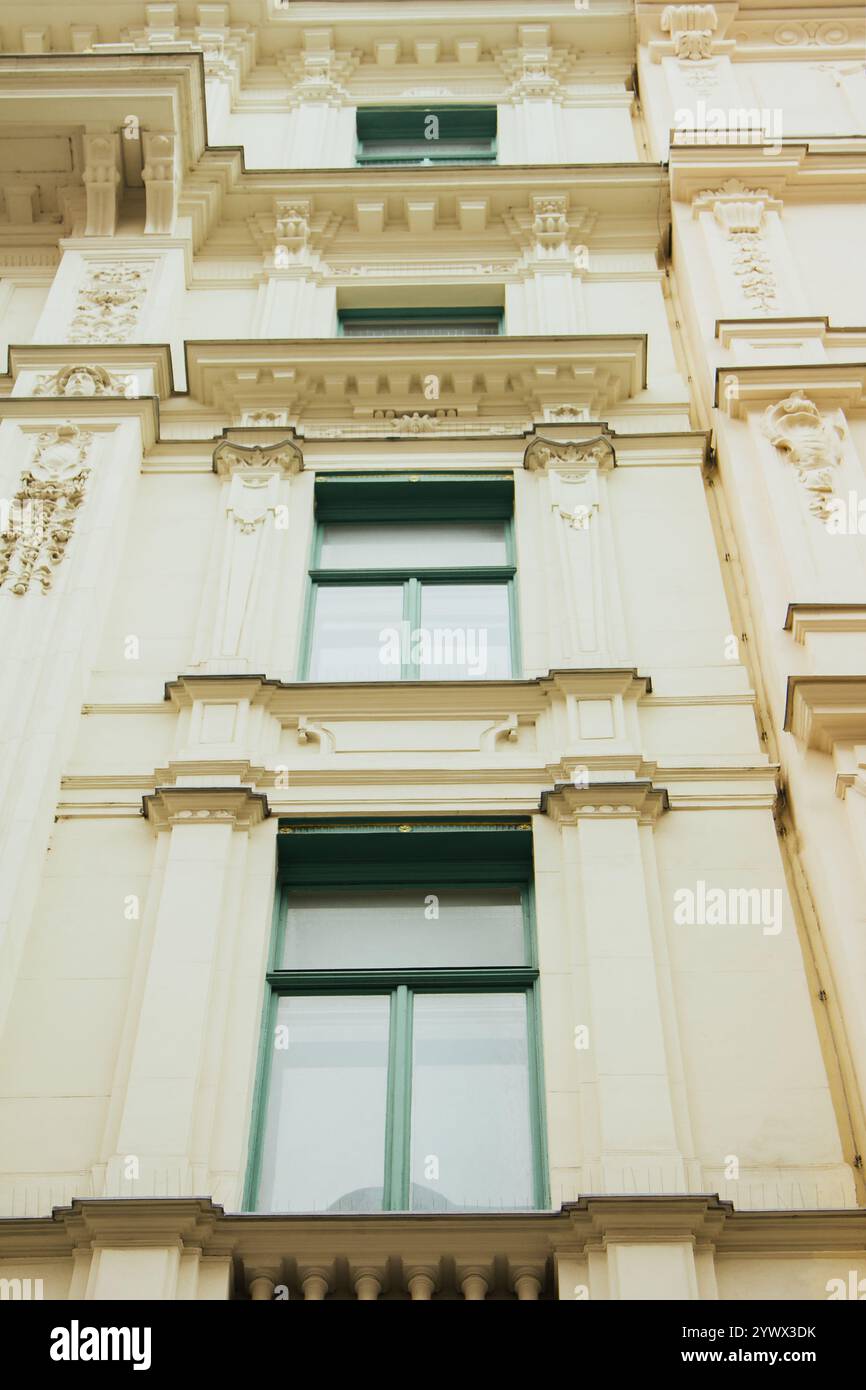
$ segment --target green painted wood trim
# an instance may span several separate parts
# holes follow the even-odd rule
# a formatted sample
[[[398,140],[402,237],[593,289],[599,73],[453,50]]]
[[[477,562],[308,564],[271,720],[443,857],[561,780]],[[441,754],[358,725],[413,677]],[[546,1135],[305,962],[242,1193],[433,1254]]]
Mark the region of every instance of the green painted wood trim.
[[[412,306],[401,308],[390,307],[377,308],[337,309],[337,336],[345,336],[344,327],[346,323],[358,322],[374,323],[378,321],[393,322],[417,320],[427,322],[447,324],[460,320],[495,320],[497,325],[496,333],[500,336],[504,334],[504,306],[459,306]]]
[[[533,1164],[533,1191],[537,1210],[549,1207],[547,1128],[540,1019],[534,884],[528,862],[526,877],[516,876],[514,858],[497,864],[497,872],[510,870],[512,886],[522,890],[527,966],[343,971],[279,970],[289,888],[283,880],[275,895],[260,1043],[252,1106],[249,1155],[243,1201],[245,1212],[257,1209],[269,1086],[272,1074],[273,1042],[279,999],[287,995],[320,994],[392,994],[387,1087],[384,1192],[384,1210],[410,1210],[411,1180],[412,1001],[414,994],[427,992],[522,993],[526,997],[529,1101]],[[471,880],[460,876],[446,883],[430,861],[416,861],[418,870],[424,869],[428,884],[433,873],[440,887],[474,884],[482,888],[489,880],[478,875],[484,864],[477,835],[506,834],[532,840],[522,821],[504,820],[494,823],[478,820],[456,832],[468,842],[469,865],[476,870]],[[444,848],[453,842],[453,822],[417,823],[417,830],[447,837]],[[395,863],[394,879],[368,886],[409,886],[410,881]],[[325,882],[319,874],[319,886],[326,892],[333,880],[333,859]],[[366,824],[357,827],[375,835],[383,832],[383,826]],[[301,840],[321,834],[321,830],[301,831]],[[395,822],[383,833],[405,834]],[[309,890],[292,875],[292,884]]]
[[[355,994],[384,993],[402,987],[410,988],[415,992],[514,992],[529,987],[538,977],[538,969],[528,966],[505,966],[501,967],[433,967],[429,968],[340,970],[276,970],[267,974],[267,984],[278,994],[296,995],[307,994]]]
[[[374,520],[383,524],[420,520],[436,521],[513,520],[514,504],[513,475],[473,475],[420,473],[401,475],[343,475],[319,474],[315,484],[316,522],[329,522]],[[317,565],[320,554],[321,537],[314,537],[313,566]]]
[[[412,995],[407,985],[399,985],[392,994],[391,1027],[389,1058],[388,1099],[386,1119],[386,1169],[384,1187],[383,1206],[385,1210],[406,1210],[408,1206],[409,1178],[409,1157],[411,1138],[412,1009]]]
[[[356,132],[359,140],[425,139],[425,117],[435,115],[439,121],[440,137],[444,139],[492,139],[497,133],[497,105],[442,105],[430,104],[414,106],[370,106],[358,107],[356,113]]]

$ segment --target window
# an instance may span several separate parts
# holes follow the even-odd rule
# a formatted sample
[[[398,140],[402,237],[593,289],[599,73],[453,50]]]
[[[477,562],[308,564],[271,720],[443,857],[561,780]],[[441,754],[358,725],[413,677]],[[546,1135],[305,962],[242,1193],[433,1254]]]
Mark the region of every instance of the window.
[[[421,475],[414,479],[339,476],[317,480],[316,522],[301,664],[302,679],[320,682],[343,681],[506,679],[514,676],[517,654],[512,479]]]
[[[503,331],[503,311],[500,306],[487,307],[454,307],[358,309],[343,309],[338,311],[338,336],[356,337],[481,336],[498,336]]]
[[[360,108],[357,113],[357,163],[364,165],[400,164],[404,165],[433,164],[496,163],[497,112],[495,107],[473,107],[446,106],[420,108],[378,107]]]
[[[532,921],[530,829],[513,822],[396,825],[379,823],[364,826],[280,827],[280,887],[271,962],[247,1205],[262,1212],[531,1210],[546,1204],[537,1041],[536,964]]]

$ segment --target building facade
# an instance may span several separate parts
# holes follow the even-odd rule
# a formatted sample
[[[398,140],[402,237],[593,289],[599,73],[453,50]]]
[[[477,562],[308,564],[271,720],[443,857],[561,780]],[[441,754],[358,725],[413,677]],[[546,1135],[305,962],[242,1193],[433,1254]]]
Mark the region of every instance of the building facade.
[[[0,1282],[5,1296],[68,1299],[773,1299],[866,1297],[866,586],[863,246],[866,24],[861,7],[744,0],[697,5],[601,0],[230,0],[220,4],[8,0],[0,24],[0,329],[8,362],[0,384],[0,729]]]

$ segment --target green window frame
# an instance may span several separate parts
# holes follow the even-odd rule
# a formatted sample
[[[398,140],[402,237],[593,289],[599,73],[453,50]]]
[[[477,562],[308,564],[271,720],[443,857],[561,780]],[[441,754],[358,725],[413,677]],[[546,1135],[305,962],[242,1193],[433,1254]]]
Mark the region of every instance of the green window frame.
[[[421,629],[421,605],[424,585],[503,585],[507,600],[510,679],[520,678],[520,639],[518,619],[516,551],[513,502],[513,479],[507,475],[367,475],[320,475],[316,481],[314,524],[298,665],[300,680],[310,681],[317,595],[326,586],[371,586],[385,584],[403,585],[402,630],[413,634]],[[503,521],[506,562],[497,566],[381,567],[373,569],[325,569],[320,564],[324,525],[329,523],[369,520],[397,526],[406,521],[455,522],[476,520]],[[419,681],[420,667],[410,643],[408,652],[402,649],[398,681]]]
[[[410,107],[360,107],[356,115],[356,163],[361,166],[390,165],[429,165],[494,164],[497,159],[497,106],[465,106],[445,105]],[[435,117],[437,125],[431,128],[429,117]],[[429,138],[431,129],[437,130],[437,138]]]
[[[337,337],[414,336],[501,336],[504,332],[504,309],[500,306],[462,306],[447,306],[396,308],[397,307],[337,309]]]
[[[414,1000],[425,995],[495,994],[525,998],[532,1204],[503,1208],[492,1205],[480,1210],[546,1210],[550,1205],[539,996],[539,985],[530,825],[505,818],[468,818],[459,822],[436,820],[409,823],[336,821],[325,824],[281,820],[278,841],[278,880],[266,978],[261,1040],[254,1093],[249,1157],[243,1205],[245,1211],[271,1211],[259,1201],[277,1012],[281,998],[390,995],[382,1199],[381,1211],[430,1210],[411,1205],[412,1033]],[[280,968],[288,901],[291,892],[331,891],[336,887],[386,892],[395,888],[429,889],[434,882],[440,890],[457,887],[520,889],[523,916],[525,962],[516,966],[301,970]]]

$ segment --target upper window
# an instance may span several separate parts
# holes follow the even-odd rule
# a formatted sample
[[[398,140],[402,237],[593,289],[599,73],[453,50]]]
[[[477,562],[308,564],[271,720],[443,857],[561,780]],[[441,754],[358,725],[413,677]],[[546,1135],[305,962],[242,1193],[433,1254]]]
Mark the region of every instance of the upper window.
[[[341,476],[317,480],[316,519],[301,678],[317,681],[507,679],[515,674],[515,579],[511,479],[487,477],[471,480],[434,475],[407,480]]]
[[[338,311],[338,334],[342,336],[361,337],[394,336],[398,337],[437,336],[497,336],[502,332],[503,312],[500,307],[431,307],[415,308],[343,309]]]
[[[357,163],[362,164],[398,164],[407,165],[430,164],[494,163],[496,159],[497,112],[495,107],[470,106],[445,106],[420,108],[378,107],[360,108],[357,113]]]
[[[537,970],[532,923],[531,832],[524,824],[283,826],[279,837],[281,890],[268,981],[270,995],[249,1188],[249,1204],[263,1211],[430,1211],[530,1209],[545,1204],[537,1035]]]

